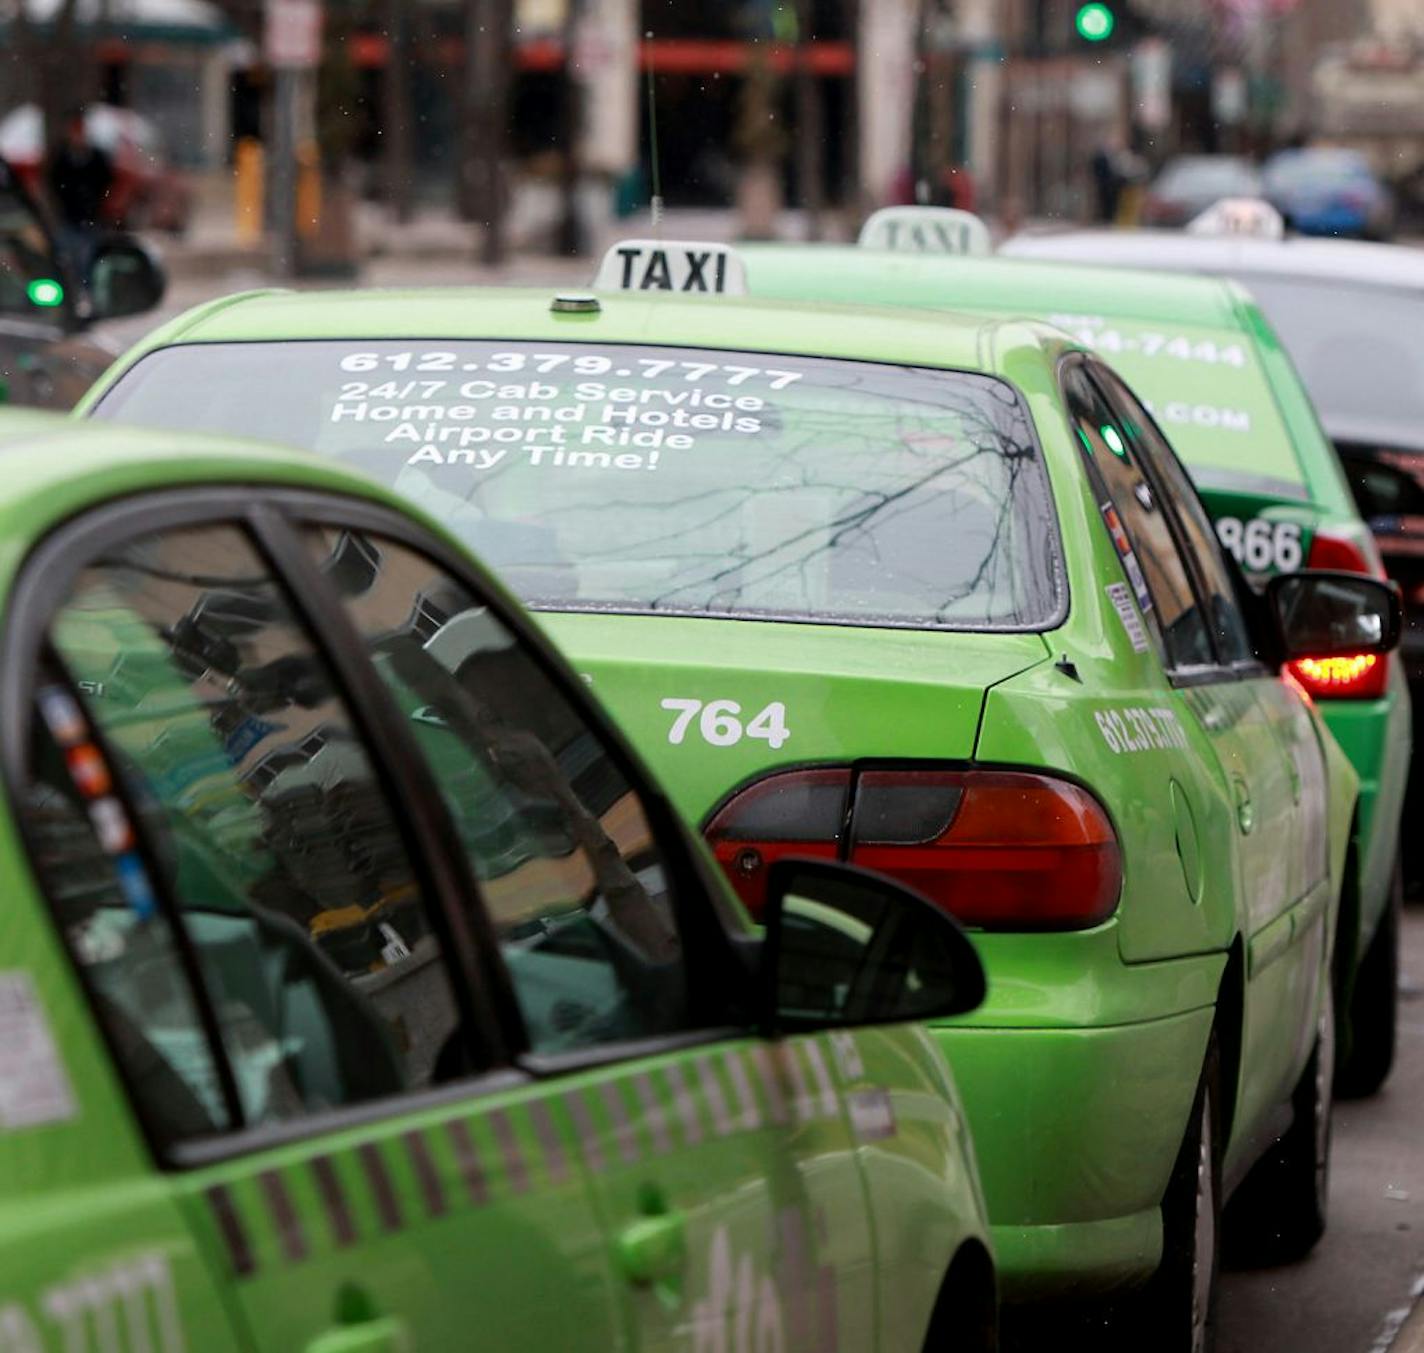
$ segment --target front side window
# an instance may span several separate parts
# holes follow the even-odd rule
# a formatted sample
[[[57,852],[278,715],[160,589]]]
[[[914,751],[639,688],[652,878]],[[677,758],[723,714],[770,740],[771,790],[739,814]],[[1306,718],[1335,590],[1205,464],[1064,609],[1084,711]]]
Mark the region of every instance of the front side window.
[[[63,933],[145,1114],[165,1139],[284,1120],[420,1088],[432,1082],[459,1024],[439,938],[387,794],[332,674],[244,532],[212,525],[151,535],[107,552],[80,573],[49,627],[54,670],[38,690],[28,814],[40,873]],[[218,1064],[197,1016],[200,999],[212,1009],[237,1102],[225,1102]],[[186,945],[201,988],[194,990],[181,960]]]
[[[1058,622],[1064,599],[1057,526],[1047,478],[1024,408],[1010,386],[979,375],[807,357],[592,343],[322,342],[194,344],[145,357],[101,402],[97,416],[181,429],[238,432],[307,447],[360,466],[423,507],[496,569],[525,601],[540,607],[955,629],[1045,629]]]
[[[1082,366],[1074,366],[1065,374],[1064,385],[1070,418],[1081,448],[1109,497],[1103,512],[1151,632],[1155,634],[1168,669],[1203,667],[1215,662],[1210,640],[1187,570],[1177,548],[1165,510],[1141,464],[1132,429],[1126,428]]]
[[[306,536],[314,559],[341,596],[379,672],[404,715],[446,803],[485,903],[535,1052],[562,1053],[680,1031],[688,1024],[682,945],[671,905],[669,872],[639,795],[599,734],[505,625],[455,578],[423,555],[385,537],[322,529]]]

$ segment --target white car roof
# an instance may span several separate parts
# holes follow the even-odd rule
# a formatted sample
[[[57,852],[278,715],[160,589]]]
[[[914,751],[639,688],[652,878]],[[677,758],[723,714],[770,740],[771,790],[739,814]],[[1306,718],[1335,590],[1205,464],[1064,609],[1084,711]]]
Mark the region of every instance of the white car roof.
[[[1016,235],[1000,246],[1000,254],[1031,258],[1170,271],[1185,271],[1237,277],[1249,273],[1357,283],[1361,285],[1424,290],[1424,252],[1399,246],[1358,241],[1293,237],[1278,241],[1194,236],[1171,230],[1102,230],[1048,231]]]

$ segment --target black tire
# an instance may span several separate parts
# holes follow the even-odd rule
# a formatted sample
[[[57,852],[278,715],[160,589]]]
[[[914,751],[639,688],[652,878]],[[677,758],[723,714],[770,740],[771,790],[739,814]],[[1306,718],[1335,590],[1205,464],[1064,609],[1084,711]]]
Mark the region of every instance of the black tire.
[[[956,1256],[938,1296],[924,1344],[924,1353],[997,1353],[1000,1347],[999,1307],[995,1272],[987,1253],[977,1246],[966,1245]]]
[[[1392,1070],[1396,1045],[1399,975],[1399,935],[1403,898],[1402,866],[1396,861],[1388,902],[1375,934],[1356,972],[1349,1010],[1350,1043],[1348,1053],[1336,1069],[1335,1092],[1339,1098],[1362,1098],[1377,1092]]]
[[[1217,1038],[1213,1030],[1187,1128],[1163,1201],[1163,1249],[1161,1265],[1146,1287],[1119,1306],[1120,1328],[1128,1336],[1124,1346],[1159,1353],[1211,1353],[1215,1346],[1221,1226],[1221,1198],[1220,1059]]]
[[[1290,1129],[1253,1168],[1232,1199],[1225,1217],[1226,1256],[1233,1265],[1256,1266],[1289,1262],[1305,1257],[1324,1232],[1327,1217],[1333,1096],[1335,1020],[1331,985],[1326,981],[1315,1046],[1292,1096],[1294,1116]]]

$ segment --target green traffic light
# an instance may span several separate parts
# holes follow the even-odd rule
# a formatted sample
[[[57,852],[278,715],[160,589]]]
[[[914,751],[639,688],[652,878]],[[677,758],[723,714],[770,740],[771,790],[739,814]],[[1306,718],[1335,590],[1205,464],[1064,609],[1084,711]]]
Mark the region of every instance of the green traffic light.
[[[36,278],[27,284],[27,295],[33,306],[45,308],[53,308],[62,305],[64,300],[64,288],[59,281],[49,278]]]
[[[1111,7],[1104,3],[1089,3],[1083,5],[1078,9],[1075,22],[1077,31],[1080,37],[1089,42],[1101,42],[1110,38],[1116,26],[1116,17]]]
[[[1126,445],[1122,437],[1116,428],[1110,425],[1105,425],[1100,428],[1100,433],[1105,443],[1114,454],[1121,458],[1126,458]]]

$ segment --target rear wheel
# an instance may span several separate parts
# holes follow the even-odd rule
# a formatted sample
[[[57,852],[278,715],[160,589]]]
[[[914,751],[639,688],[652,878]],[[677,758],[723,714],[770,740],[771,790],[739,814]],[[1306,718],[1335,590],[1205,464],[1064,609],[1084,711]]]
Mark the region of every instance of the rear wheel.
[[[1395,1054],[1399,975],[1399,934],[1403,897],[1402,868],[1396,861],[1387,907],[1357,971],[1349,1011],[1350,1036],[1349,1051],[1337,1070],[1335,1092],[1342,1098],[1366,1097],[1378,1090],[1390,1073]]]
[[[999,1315],[995,1276],[992,1263],[985,1252],[976,1246],[966,1246],[957,1254],[939,1294],[924,1345],[925,1353],[999,1353]]]
[[[1334,1072],[1334,1012],[1332,987],[1325,982],[1315,1047],[1293,1095],[1294,1118],[1290,1129],[1258,1163],[1233,1197],[1226,1224],[1229,1259],[1246,1264],[1275,1264],[1298,1259],[1307,1254],[1324,1232],[1327,1212]]]
[[[1157,1274],[1122,1309],[1132,1347],[1163,1353],[1211,1353],[1215,1346],[1216,1310],[1221,1208],[1220,1061],[1217,1039],[1213,1031],[1184,1140],[1163,1201],[1163,1255]]]

